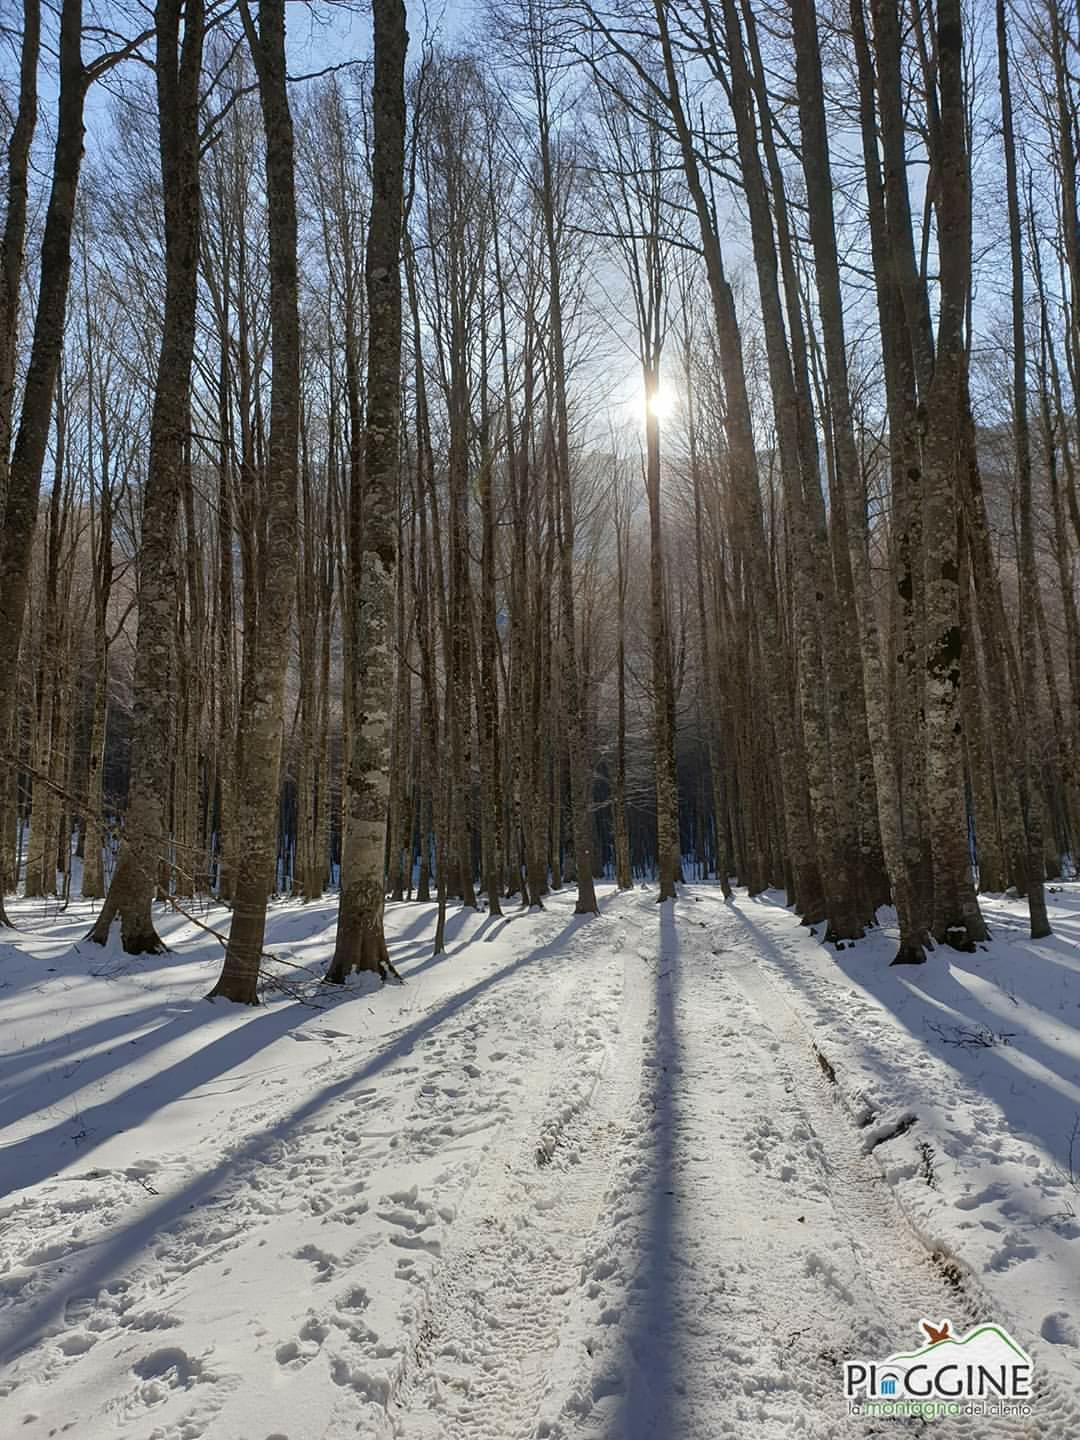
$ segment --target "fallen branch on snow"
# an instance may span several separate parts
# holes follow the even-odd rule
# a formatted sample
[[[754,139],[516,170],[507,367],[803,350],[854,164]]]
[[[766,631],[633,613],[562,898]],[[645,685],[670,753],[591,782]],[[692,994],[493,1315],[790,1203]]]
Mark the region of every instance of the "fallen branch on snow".
[[[961,1048],[969,1049],[982,1048],[992,1048],[998,1045],[1007,1045],[1015,1036],[1016,1032],[995,1032],[984,1026],[973,1028],[958,1025],[946,1027],[930,1021],[925,1021],[926,1027],[946,1043]]]
[[[326,1006],[303,992],[298,986],[289,983],[260,965],[259,970],[259,982],[311,1008],[322,1010]],[[228,944],[228,936],[192,915],[172,897],[167,896],[167,903],[193,925],[217,939],[225,948]],[[302,972],[321,985],[322,977],[308,967],[298,962],[292,961],[281,955],[261,950],[260,957]]]

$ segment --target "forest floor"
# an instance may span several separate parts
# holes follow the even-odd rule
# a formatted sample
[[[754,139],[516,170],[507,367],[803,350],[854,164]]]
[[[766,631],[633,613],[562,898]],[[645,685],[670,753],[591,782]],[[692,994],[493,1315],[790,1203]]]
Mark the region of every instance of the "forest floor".
[[[1035,1394],[1028,1420],[941,1420],[937,1435],[1080,1436],[1080,886],[1050,895],[1054,939],[1032,945],[1017,901],[988,903],[994,941],[973,957],[938,951],[924,968],[892,969],[889,927],[841,953],[823,948],[772,896],[726,904],[713,886],[688,885],[678,903],[657,906],[654,892],[601,890],[601,916],[575,919],[569,890],[532,915],[451,914],[447,955],[431,958],[432,906],[390,906],[391,952],[405,983],[328,992],[296,965],[321,971],[333,945],[334,903],[275,905],[267,935],[281,972],[312,1004],[275,990],[257,1010],[204,1001],[222,958],[219,941],[182,915],[160,917],[170,953],[140,960],[83,942],[89,911],[13,903],[19,933],[0,946],[0,1437],[155,1440],[339,1440],[355,1436],[497,1440],[775,1440],[922,1431],[925,1422],[849,1418],[841,1365],[918,1347],[920,1319],[1003,1324],[1035,1360]],[[202,923],[227,927],[225,911],[208,910]]]

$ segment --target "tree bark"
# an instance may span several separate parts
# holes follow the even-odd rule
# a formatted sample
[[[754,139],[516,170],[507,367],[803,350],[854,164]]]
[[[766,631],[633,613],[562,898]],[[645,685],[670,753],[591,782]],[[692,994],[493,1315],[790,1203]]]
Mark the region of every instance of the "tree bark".
[[[962,950],[987,937],[973,885],[963,778],[960,691],[963,639],[959,621],[959,497],[964,459],[963,436],[967,411],[967,362],[964,334],[971,260],[969,177],[963,87],[963,33],[960,0],[940,0],[937,13],[937,51],[941,91],[938,175],[939,321],[932,376],[925,395],[926,423],[923,522],[926,601],[926,702],[927,797],[934,890],[933,936]]]
[[[900,928],[898,959],[914,961],[924,958],[925,933],[915,909],[912,878],[904,848],[900,788],[890,724],[884,661],[872,586],[866,507],[852,415],[843,309],[833,207],[833,186],[827,137],[819,37],[815,9],[797,1],[790,6],[793,21],[803,163],[829,391],[830,425],[834,443],[836,471],[854,593],[867,721],[876,788],[879,827]]]
[[[8,201],[2,261],[4,310],[0,318],[0,502],[3,507],[0,529],[0,744],[14,736],[19,659],[42,474],[61,354],[71,263],[71,237],[83,150],[86,77],[81,58],[82,0],[63,0],[60,19],[58,115],[52,179],[41,250],[39,288],[30,356],[24,384],[20,421],[8,468],[7,459],[12,417],[17,310],[26,224],[26,192],[30,145],[36,118],[36,71],[40,37],[40,11],[36,4],[25,5],[19,108],[9,150]],[[7,923],[3,910],[4,879],[0,875],[0,924]]]
[[[616,674],[617,699],[615,779],[613,789],[613,818],[616,882],[618,890],[629,890],[633,888],[626,796],[627,769],[626,660],[626,599],[628,575],[629,506],[626,486],[621,476],[617,474],[613,483],[618,487],[614,502],[614,518],[616,557]]]
[[[372,197],[365,270],[369,334],[365,453],[364,523],[362,549],[351,554],[354,659],[352,700],[355,721],[351,738],[338,929],[328,980],[339,984],[351,970],[369,970],[385,976],[388,960],[383,926],[386,837],[394,673],[394,602],[399,540],[398,483],[402,327],[400,269],[405,129],[404,69],[408,40],[403,0],[373,0],[374,42]]]
[[[1027,886],[1031,939],[1046,938],[1051,932],[1045,902],[1041,787],[1036,745],[1038,626],[1038,575],[1036,566],[1032,509],[1032,469],[1028,410],[1023,253],[1006,18],[1005,0],[996,0],[996,23],[1011,262],[1013,365],[1013,425],[1020,514],[1020,604],[1022,792],[1026,846]]]
[[[289,651],[288,639],[296,576],[300,405],[300,347],[293,125],[287,92],[285,46],[285,0],[260,0],[258,34],[244,0],[241,13],[257,73],[266,149],[272,363],[266,509],[259,562],[259,588],[255,617],[245,607],[245,640],[251,625],[250,652],[240,702],[241,739],[236,800],[234,913],[222,974],[211,995],[250,1005],[258,1002],[257,986],[267,904],[275,873],[285,675]]]
[[[130,790],[124,838],[105,903],[89,936],[97,943],[106,944],[113,919],[120,913],[122,946],[129,954],[158,953],[165,948],[154,927],[151,910],[160,861],[167,853],[172,718],[176,710],[174,634],[178,581],[176,545],[190,417],[190,389],[195,339],[200,215],[199,152],[199,92],[204,30],[203,0],[159,0],[155,13],[156,53],[155,72],[160,120],[159,144],[165,224],[165,292],[164,322],[155,387],[138,574],[139,612],[135,664]]]
[[[591,804],[591,758],[585,751],[584,703],[578,664],[578,641],[575,616],[574,571],[575,522],[571,477],[565,345],[555,171],[552,150],[549,83],[542,39],[536,37],[530,59],[539,130],[542,214],[547,250],[549,293],[549,322],[554,410],[554,469],[559,501],[558,588],[562,637],[561,654],[566,741],[568,750],[572,827],[577,885],[576,914],[599,913],[593,879],[593,852]]]
[[[24,267],[27,215],[30,150],[37,119],[37,72],[40,50],[40,0],[23,0],[23,22],[20,57],[18,106],[7,149],[7,202],[3,235],[0,241],[0,519],[4,514],[8,485],[13,411],[16,387],[16,365],[21,287]]]

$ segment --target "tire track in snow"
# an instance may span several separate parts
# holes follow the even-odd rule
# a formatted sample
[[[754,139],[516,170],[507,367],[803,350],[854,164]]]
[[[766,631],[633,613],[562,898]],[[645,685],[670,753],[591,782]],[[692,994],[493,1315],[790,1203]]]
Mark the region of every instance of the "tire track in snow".
[[[727,957],[746,946],[742,931],[737,944],[719,956],[752,1005],[759,1024],[775,1037],[783,1064],[795,1080],[809,1120],[822,1143],[832,1175],[832,1188],[847,1197],[840,1214],[854,1251],[860,1255],[864,1273],[884,1312],[891,1318],[892,1349],[916,1331],[922,1315],[951,1316],[966,1328],[979,1321],[1001,1320],[993,1301],[970,1273],[949,1256],[934,1258],[907,1219],[875,1157],[867,1151],[851,1116],[843,1108],[817,1060],[812,1034],[756,958],[734,963]],[[1055,1376],[1035,1363],[1031,1417],[1026,1421],[984,1421],[996,1432],[1003,1427],[1008,1433],[1056,1440],[1060,1437],[1080,1434],[1080,1406]],[[957,1434],[971,1434],[970,1422],[957,1422]],[[945,1266],[952,1267],[953,1283],[942,1273]]]
[[[525,1440],[536,1433],[536,1414],[548,1382],[548,1369],[580,1277],[583,1249],[597,1219],[629,1104],[637,1086],[644,1007],[633,985],[625,984],[624,933],[598,921],[583,930],[572,969],[559,972],[547,993],[545,1022],[553,1031],[547,1086],[526,1109],[514,1131],[512,1146],[492,1151],[471,1185],[444,1262],[431,1277],[426,1310],[415,1331],[412,1352],[396,1387],[392,1408],[396,1433],[414,1440]]]
[[[883,1176],[833,1094],[796,1015],[785,1007],[760,973],[752,940],[728,918],[703,927],[704,907],[679,902],[678,924],[642,903],[638,942],[655,932],[639,953],[656,989],[638,1100],[629,1119],[599,1223],[590,1241],[535,1435],[557,1440],[714,1440],[752,1435],[768,1440],[829,1440],[849,1434],[882,1436],[926,1431],[923,1420],[851,1420],[842,1395],[842,1364],[847,1358],[885,1356],[917,1335],[918,1318],[929,1312],[968,1321],[972,1311],[947,1283],[897,1208]],[[1030,1422],[937,1421],[932,1434],[970,1437],[982,1431],[1055,1438],[1080,1432],[1071,1401],[1045,1387]]]
[[[831,1202],[814,1142],[791,1089],[737,991],[702,946],[693,945],[686,907],[646,910],[643,902],[635,961],[652,993],[641,1084],[608,1190],[603,1216],[588,1247],[575,1305],[537,1434],[555,1440],[651,1440],[660,1435],[686,1440],[718,1440],[719,1436],[830,1437],[830,1391],[841,1406],[834,1358],[851,1324],[835,1312],[852,1279],[820,1242],[833,1226]]]

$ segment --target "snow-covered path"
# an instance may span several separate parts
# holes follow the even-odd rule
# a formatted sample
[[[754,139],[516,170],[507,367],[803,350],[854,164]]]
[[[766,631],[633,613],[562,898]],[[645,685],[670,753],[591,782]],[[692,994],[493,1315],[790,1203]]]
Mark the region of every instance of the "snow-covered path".
[[[349,995],[315,1013],[280,999],[251,1015],[201,1001],[218,960],[202,933],[175,922],[172,957],[135,964],[111,953],[95,977],[58,924],[3,954],[0,999],[9,1038],[0,1072],[0,1437],[70,1433],[82,1440],[343,1440],[347,1436],[506,1440],[684,1440],[886,1433],[889,1423],[849,1420],[842,1396],[841,1361],[914,1343],[920,1316],[985,1319],[996,1302],[972,1275],[959,1288],[908,1223],[880,1163],[818,1056],[759,916],[704,886],[664,908],[647,892],[605,897],[599,919],[574,919],[567,895],[536,916],[455,916],[449,956],[434,963],[427,954],[431,910],[396,906],[389,922],[405,987]],[[1049,1437],[1080,1434],[1070,1364],[1018,1331],[1036,1355],[1039,1395],[1032,1419],[1007,1431]],[[294,961],[318,960],[332,937],[333,907],[281,907],[271,934]]]
[[[763,966],[761,949],[738,910],[709,895],[652,919],[642,912],[636,953],[627,958],[650,974],[651,1016],[645,1026],[640,1097],[627,1125],[602,1219],[586,1247],[584,1277],[539,1430],[519,1433],[607,1440],[642,1440],[661,1435],[697,1440],[723,1436],[836,1436],[859,1424],[842,1414],[841,1363],[848,1357],[886,1355],[917,1331],[921,1315],[951,1316],[958,1331],[977,1319],[975,1296],[952,1284],[904,1219],[876,1161],[837,1099],[805,1028]],[[1080,1411],[1060,1384],[1042,1390],[1037,1423],[1015,1431],[1050,1436],[1078,1433]],[[862,1422],[860,1434],[888,1433],[893,1421]],[[973,1434],[968,1420],[955,1433]]]

